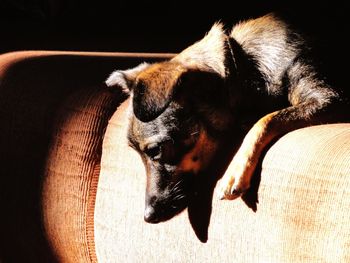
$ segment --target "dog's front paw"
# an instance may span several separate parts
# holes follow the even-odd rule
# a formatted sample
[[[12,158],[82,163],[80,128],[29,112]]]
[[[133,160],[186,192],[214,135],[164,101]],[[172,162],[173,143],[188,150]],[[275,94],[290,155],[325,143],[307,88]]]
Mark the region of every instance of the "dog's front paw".
[[[234,158],[224,175],[219,183],[219,190],[218,195],[221,200],[231,200],[235,199],[239,197],[247,191],[250,186],[250,180],[254,170],[250,162],[248,162],[245,160],[238,160],[241,158]]]
[[[220,183],[218,197],[222,200],[233,200],[239,197],[247,191],[249,187],[249,184],[243,184],[236,181],[234,176],[224,176],[224,177]]]

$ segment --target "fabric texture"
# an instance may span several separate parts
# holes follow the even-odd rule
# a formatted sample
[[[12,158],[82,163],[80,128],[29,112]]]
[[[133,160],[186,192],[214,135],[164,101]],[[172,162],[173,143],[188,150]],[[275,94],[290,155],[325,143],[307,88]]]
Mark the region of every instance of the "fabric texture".
[[[51,245],[55,251],[59,251],[59,262],[95,262],[93,231],[93,221],[95,197],[97,189],[102,140],[107,121],[116,107],[112,95],[101,90],[84,90],[71,96],[58,115],[59,116],[48,154],[48,160],[43,185],[43,217],[47,235],[51,238]]]
[[[197,237],[195,227],[191,222],[187,210],[169,221],[154,225],[148,224],[143,221],[145,182],[145,171],[140,157],[127,145],[126,136],[128,102],[125,102],[113,116],[108,126],[103,144],[101,171],[95,209],[95,239],[98,262],[118,262],[122,258],[127,262],[349,262],[350,256],[350,124],[337,124],[317,126],[298,130],[288,134],[275,143],[267,153],[262,163],[261,176],[257,193],[258,203],[252,202],[254,195],[233,201],[221,201],[214,195],[207,242],[202,244]],[[204,219],[208,216],[204,213],[197,216]]]

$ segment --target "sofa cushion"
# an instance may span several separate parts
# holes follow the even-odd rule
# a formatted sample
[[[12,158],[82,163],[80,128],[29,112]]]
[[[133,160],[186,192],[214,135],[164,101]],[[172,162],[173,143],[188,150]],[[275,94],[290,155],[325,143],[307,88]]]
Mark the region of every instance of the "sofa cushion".
[[[131,262],[229,262],[321,262],[325,261],[342,262],[349,261],[350,257],[350,174],[350,124],[337,124],[317,126],[297,130],[286,135],[276,142],[270,149],[263,160],[261,170],[261,178],[255,178],[256,193],[250,193],[242,199],[231,201],[219,201],[214,193],[208,230],[208,239],[205,244],[199,240],[198,227],[190,219],[187,210],[169,221],[155,225],[144,223],[143,218],[145,183],[145,171],[141,160],[137,153],[127,145],[126,136],[128,113],[128,100],[118,110],[111,119],[104,139],[100,174],[95,211],[95,243],[98,262],[117,262],[121,259]],[[202,212],[207,210],[197,209],[197,218],[205,220],[208,215]]]

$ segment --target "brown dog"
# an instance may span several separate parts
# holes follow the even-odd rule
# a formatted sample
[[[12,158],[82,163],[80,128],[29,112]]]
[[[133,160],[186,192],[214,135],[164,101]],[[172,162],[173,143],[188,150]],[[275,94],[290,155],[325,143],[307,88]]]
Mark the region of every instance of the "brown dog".
[[[242,22],[235,26],[229,36],[225,33],[221,24],[216,23],[205,37],[168,61],[152,64],[144,63],[132,69],[114,71],[105,83],[109,86],[121,87],[132,96],[133,114],[130,119],[129,136],[130,145],[139,152],[145,165],[147,178],[145,221],[155,223],[169,219],[186,207],[193,177],[202,173],[210,165],[222,142],[222,134],[234,134],[235,130],[245,127],[249,128],[243,141],[223,177],[219,186],[222,199],[233,199],[238,197],[250,187],[251,178],[262,152],[272,140],[290,131],[310,125],[347,120],[348,104],[338,91],[331,87],[319,76],[310,60],[304,40],[285,23],[271,14],[259,18]]]

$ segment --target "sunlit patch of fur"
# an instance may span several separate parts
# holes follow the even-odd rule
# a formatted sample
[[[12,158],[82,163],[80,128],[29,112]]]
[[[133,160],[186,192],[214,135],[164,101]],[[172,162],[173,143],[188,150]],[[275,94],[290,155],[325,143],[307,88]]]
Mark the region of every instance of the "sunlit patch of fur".
[[[217,142],[210,138],[206,132],[203,129],[200,133],[195,145],[190,151],[183,156],[182,160],[176,169],[178,173],[191,173],[198,174],[201,170],[206,168],[207,164],[209,163],[213,156],[212,156],[215,152],[217,148]]]

